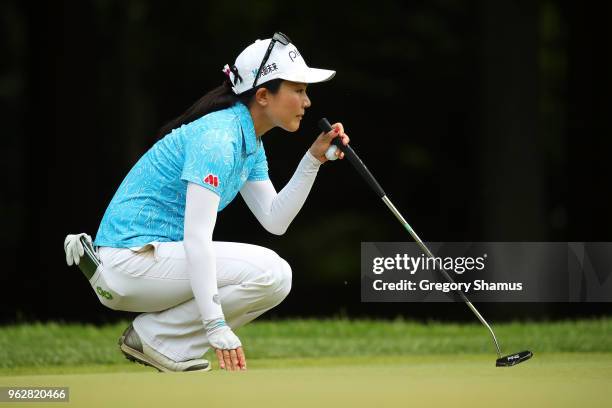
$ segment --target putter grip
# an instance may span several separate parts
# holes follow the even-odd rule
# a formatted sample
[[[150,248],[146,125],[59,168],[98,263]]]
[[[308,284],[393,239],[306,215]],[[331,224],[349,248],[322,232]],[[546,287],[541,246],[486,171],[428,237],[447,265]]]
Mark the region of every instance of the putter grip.
[[[386,194],[380,185],[350,145],[343,145],[339,138],[333,138],[332,144],[336,145],[344,154],[357,171],[375,192],[380,198],[384,197]],[[326,118],[321,118],[318,123],[320,129],[325,133],[327,133],[333,130],[332,126]]]

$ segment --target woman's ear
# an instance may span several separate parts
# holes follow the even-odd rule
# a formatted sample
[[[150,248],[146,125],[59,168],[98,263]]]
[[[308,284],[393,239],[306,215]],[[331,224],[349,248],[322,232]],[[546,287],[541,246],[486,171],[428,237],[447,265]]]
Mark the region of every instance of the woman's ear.
[[[269,93],[267,89],[264,87],[257,89],[255,96],[255,99],[256,103],[263,107],[267,106],[268,104]]]

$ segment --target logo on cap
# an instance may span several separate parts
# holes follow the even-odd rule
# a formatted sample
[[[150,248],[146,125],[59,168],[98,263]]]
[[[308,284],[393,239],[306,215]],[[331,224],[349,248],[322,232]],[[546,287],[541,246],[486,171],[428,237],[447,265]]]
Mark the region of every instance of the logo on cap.
[[[260,78],[266,75],[278,70],[277,64],[276,63],[272,63],[266,65],[262,68],[261,73],[259,76]],[[257,69],[252,69],[253,76],[254,78],[257,74]]]
[[[300,56],[301,56],[297,49],[290,50],[288,54],[292,62],[294,62],[297,57]]]

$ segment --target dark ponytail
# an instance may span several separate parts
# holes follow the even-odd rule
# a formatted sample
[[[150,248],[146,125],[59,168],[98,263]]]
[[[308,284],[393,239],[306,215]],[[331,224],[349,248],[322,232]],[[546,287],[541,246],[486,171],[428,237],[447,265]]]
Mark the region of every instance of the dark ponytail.
[[[237,102],[241,102],[248,107],[257,90],[264,87],[273,94],[277,93],[283,80],[281,79],[275,79],[258,86],[239,95],[234,94],[230,83],[226,80],[219,87],[215,88],[207,93],[197,101],[183,113],[163,126],[158,133],[159,139],[180,126],[191,122],[209,113],[224,109],[232,106]]]

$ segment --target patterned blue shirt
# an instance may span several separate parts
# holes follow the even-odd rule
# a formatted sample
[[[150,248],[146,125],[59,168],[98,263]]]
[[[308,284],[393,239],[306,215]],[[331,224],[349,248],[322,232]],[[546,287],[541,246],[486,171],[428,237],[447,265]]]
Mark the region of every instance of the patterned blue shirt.
[[[249,110],[243,103],[237,103],[233,107],[211,113],[172,131],[147,151],[128,173],[112,199],[103,217],[93,245],[124,248],[129,247],[139,247],[153,241],[164,242],[184,240],[184,220],[187,184],[192,182],[211,190],[220,197],[219,212],[228,205],[235,197],[246,181],[268,180],[268,165],[262,142],[257,140],[253,123]]]

